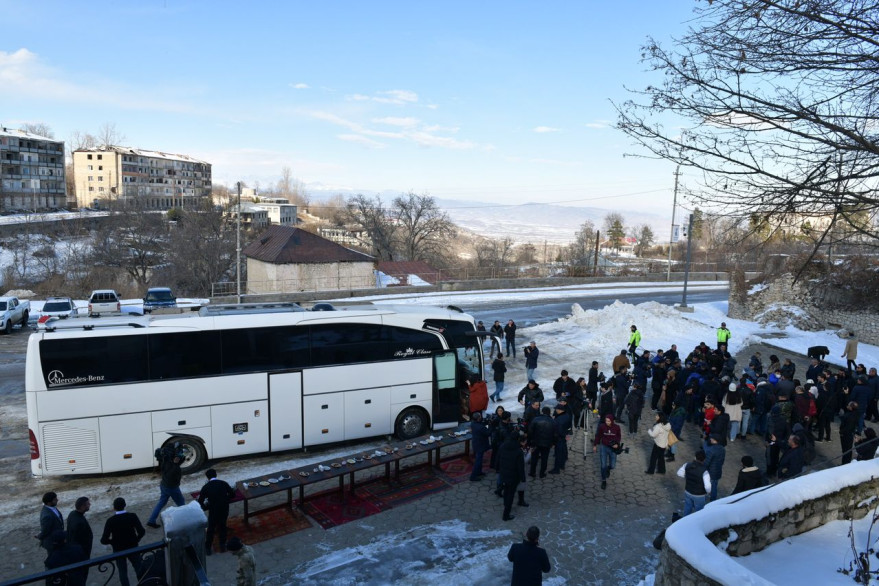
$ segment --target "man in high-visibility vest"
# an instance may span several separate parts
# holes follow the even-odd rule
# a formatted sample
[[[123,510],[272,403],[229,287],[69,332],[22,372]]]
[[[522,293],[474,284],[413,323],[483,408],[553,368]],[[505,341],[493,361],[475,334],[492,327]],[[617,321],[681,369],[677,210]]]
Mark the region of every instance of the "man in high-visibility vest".
[[[728,349],[728,342],[731,336],[730,330],[726,328],[726,323],[722,322],[720,327],[717,331],[717,349],[720,350],[722,345],[726,346],[727,351]]]
[[[628,349],[634,360],[635,356],[636,350],[641,341],[641,335],[636,326],[632,325],[630,329],[631,333],[628,342]]]

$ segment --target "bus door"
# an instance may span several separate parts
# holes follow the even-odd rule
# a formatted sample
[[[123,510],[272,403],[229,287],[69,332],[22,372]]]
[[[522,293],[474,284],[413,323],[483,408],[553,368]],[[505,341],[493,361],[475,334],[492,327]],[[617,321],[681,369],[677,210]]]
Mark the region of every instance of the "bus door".
[[[303,444],[302,419],[302,375],[301,371],[275,374],[269,374],[270,450],[275,451],[301,448]]]
[[[434,389],[433,412],[432,417],[434,425],[444,423],[456,423],[460,422],[461,406],[460,394],[457,382],[458,360],[456,352],[450,351],[440,354],[435,354],[433,359],[434,381]]]

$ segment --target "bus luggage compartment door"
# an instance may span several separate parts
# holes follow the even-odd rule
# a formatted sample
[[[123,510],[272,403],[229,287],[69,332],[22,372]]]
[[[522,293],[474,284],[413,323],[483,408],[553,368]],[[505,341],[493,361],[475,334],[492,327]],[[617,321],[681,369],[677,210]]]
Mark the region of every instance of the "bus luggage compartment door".
[[[271,450],[276,451],[301,448],[303,444],[302,417],[302,372],[297,372],[269,374],[269,393],[271,438]]]
[[[268,425],[268,401],[252,401],[248,402],[211,406],[212,440],[213,451],[209,457],[217,458],[269,451]]]

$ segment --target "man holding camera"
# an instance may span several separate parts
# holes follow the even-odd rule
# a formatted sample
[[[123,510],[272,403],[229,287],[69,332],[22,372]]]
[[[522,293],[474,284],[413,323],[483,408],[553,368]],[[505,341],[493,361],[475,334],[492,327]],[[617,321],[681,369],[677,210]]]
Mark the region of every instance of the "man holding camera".
[[[146,525],[152,528],[159,528],[160,526],[157,522],[160,513],[169,500],[173,500],[176,506],[183,506],[185,502],[180,487],[182,472],[180,465],[184,455],[176,444],[171,451],[163,448],[160,454],[161,458],[160,463],[161,478],[160,487],[160,498],[153,510]]]
[[[531,341],[529,345],[524,348],[526,375],[529,380],[533,380],[535,378],[534,373],[537,367],[537,363],[539,355],[539,350],[536,345],[537,342]]]
[[[594,452],[599,452],[601,472],[601,489],[606,489],[608,479],[611,470],[615,467],[616,455],[622,449],[621,440],[621,431],[619,425],[615,424],[613,414],[607,414],[597,430],[594,440]]]

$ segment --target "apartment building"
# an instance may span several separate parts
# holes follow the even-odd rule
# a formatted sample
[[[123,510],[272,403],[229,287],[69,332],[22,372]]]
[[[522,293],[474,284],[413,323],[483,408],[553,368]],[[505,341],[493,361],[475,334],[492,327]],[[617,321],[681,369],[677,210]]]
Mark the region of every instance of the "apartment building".
[[[78,201],[85,206],[99,206],[114,202],[140,202],[145,208],[163,210],[175,207],[195,207],[211,196],[211,164],[188,156],[126,147],[111,146],[105,148],[76,150],[73,154],[74,184]]]
[[[44,211],[66,207],[66,196],[64,142],[51,139],[24,131],[11,129],[0,126],[0,210],[8,212],[25,211]]]
[[[272,225],[292,226],[296,226],[297,220],[297,205],[286,203],[269,203],[262,199],[257,205],[268,212],[268,219]]]

